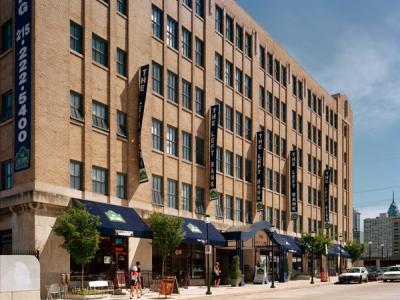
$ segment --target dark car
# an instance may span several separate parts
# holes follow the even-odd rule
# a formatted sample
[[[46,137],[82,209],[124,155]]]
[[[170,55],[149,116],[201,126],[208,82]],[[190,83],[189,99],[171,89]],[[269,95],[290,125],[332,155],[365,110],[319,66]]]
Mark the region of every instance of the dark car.
[[[378,268],[372,268],[368,273],[368,279],[371,280],[376,280],[374,281],[382,280],[383,274],[384,273],[382,269]]]

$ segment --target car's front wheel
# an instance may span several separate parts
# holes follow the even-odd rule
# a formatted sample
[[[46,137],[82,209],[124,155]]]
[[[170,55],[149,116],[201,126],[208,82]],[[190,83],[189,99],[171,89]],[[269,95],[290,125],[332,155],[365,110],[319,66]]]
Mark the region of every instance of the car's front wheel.
[[[387,282],[387,280],[385,279],[383,279],[383,282]]]
[[[359,280],[359,284],[363,283],[362,282],[362,276],[360,276]]]
[[[368,277],[366,277],[365,282],[368,283]]]

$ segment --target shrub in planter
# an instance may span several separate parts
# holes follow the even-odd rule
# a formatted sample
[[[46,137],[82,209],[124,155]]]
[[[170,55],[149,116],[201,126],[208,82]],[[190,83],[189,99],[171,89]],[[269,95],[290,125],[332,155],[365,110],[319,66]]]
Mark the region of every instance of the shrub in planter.
[[[228,271],[228,277],[232,286],[239,286],[239,285],[241,278],[240,261],[240,257],[236,255],[237,256],[234,256],[231,264]]]

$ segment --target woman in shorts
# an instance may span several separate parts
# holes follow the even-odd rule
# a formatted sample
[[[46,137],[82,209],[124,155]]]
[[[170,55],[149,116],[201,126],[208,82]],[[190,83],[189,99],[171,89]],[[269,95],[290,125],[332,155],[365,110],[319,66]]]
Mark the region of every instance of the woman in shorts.
[[[139,274],[138,270],[136,266],[134,266],[130,273],[130,280],[131,286],[130,295],[130,299],[133,299],[134,297],[134,290],[136,290],[137,299],[138,298],[140,298],[139,293],[138,287],[139,281]]]

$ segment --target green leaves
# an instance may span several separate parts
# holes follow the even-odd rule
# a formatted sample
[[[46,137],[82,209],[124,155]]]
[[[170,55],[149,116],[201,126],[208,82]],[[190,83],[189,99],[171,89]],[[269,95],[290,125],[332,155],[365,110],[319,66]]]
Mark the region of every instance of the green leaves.
[[[311,249],[312,245],[314,247],[314,251],[321,254],[325,254],[325,247],[330,248],[333,242],[331,238],[323,233],[321,230],[314,238],[310,233],[303,233],[302,236],[302,244],[308,248]]]
[[[89,213],[82,204],[77,203],[59,215],[53,228],[56,234],[64,238],[64,242],[60,246],[68,252],[74,261],[78,264],[83,265],[89,262],[94,258],[96,253],[99,248],[99,242],[100,236],[97,228],[100,226],[100,220],[98,216],[94,216]]]
[[[365,252],[366,246],[365,244],[362,244],[356,241],[349,241],[344,247],[345,250],[350,254],[352,261],[353,262],[354,262],[359,259],[364,252]]]

